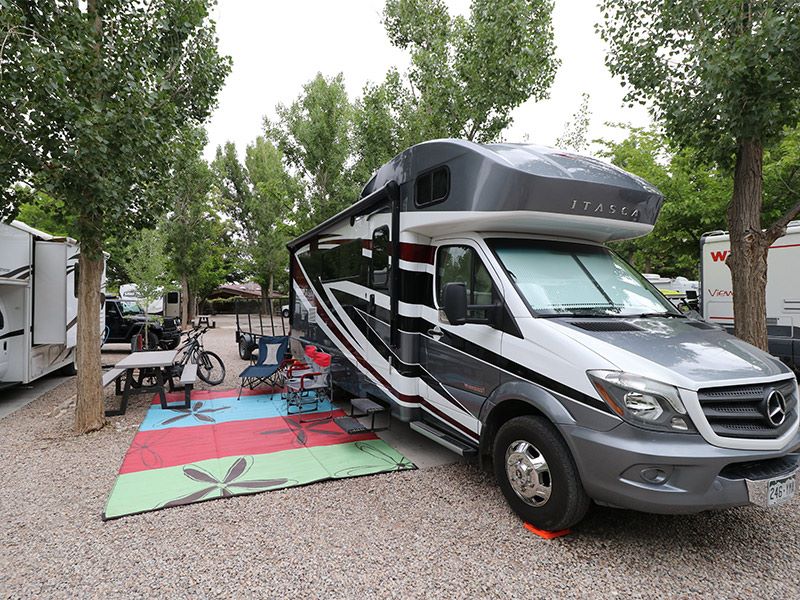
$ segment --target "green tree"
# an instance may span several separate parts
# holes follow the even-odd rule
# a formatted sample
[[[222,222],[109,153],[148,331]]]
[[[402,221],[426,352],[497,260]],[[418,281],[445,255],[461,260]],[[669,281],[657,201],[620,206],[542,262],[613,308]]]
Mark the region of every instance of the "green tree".
[[[143,230],[134,238],[129,246],[125,266],[132,283],[136,285],[138,297],[142,300],[144,311],[147,318],[149,306],[164,295],[171,286],[170,265],[165,249],[166,245],[166,236],[162,229]],[[145,323],[145,344],[149,349],[153,349],[148,329],[149,318]]]
[[[246,150],[245,165],[239,161],[234,145],[229,142],[217,149],[216,157],[212,166],[217,177],[219,190],[225,211],[236,225],[242,255],[247,265],[243,272],[260,284],[265,301],[277,281],[282,287],[285,283],[288,257],[284,242],[297,230],[294,222],[312,218],[306,214],[302,218],[297,216],[305,199],[301,182],[286,170],[284,157],[275,144],[260,136]]]
[[[277,284],[286,291],[287,282],[288,252],[285,246],[293,231],[286,220],[302,194],[302,185],[285,170],[280,150],[273,144],[262,137],[258,137],[255,142],[247,147],[245,163],[253,188],[252,202],[247,206],[248,222],[254,226],[245,228],[245,233],[251,258],[254,278],[261,286],[266,298],[272,294]]]
[[[569,150],[579,153],[586,151],[589,145],[588,133],[591,117],[591,112],[589,109],[589,103],[590,97],[588,93],[581,94],[581,102],[579,107],[572,117],[570,121],[566,123],[563,133],[556,139],[555,144],[558,148]]]
[[[767,349],[766,304],[767,254],[769,246],[784,233],[787,223],[800,213],[800,200],[762,229],[764,148],[779,142],[785,127],[795,126],[800,120],[800,3],[793,0],[684,0],[676,3],[659,0],[601,0],[605,21],[597,26],[609,46],[606,62],[612,73],[621,77],[628,90],[626,99],[646,103],[667,134],[681,148],[693,148],[700,160],[719,164],[722,169],[733,173],[733,187],[727,213],[732,251],[727,261],[732,273],[735,334],[760,348]]]
[[[451,17],[442,0],[386,0],[382,21],[392,44],[409,52],[412,65],[404,76],[395,69],[389,70],[383,83],[366,85],[361,99],[355,102],[354,153],[352,179],[364,185],[376,168],[407,147],[429,139],[452,137],[483,143],[497,141],[506,127],[512,122],[511,112],[525,101],[546,99],[559,63],[555,57],[551,16],[553,4],[550,0],[473,0],[468,17]]]
[[[704,232],[724,228],[724,208],[730,196],[731,179],[713,165],[701,164],[692,149],[678,149],[663,135],[653,131],[634,128],[622,142],[601,141],[602,147],[599,155],[608,159],[615,165],[643,178],[657,187],[665,197],[660,216],[652,233],[640,238],[615,243],[614,248],[629,260],[641,271],[672,277],[681,275],[691,278],[699,277],[699,239]]]
[[[300,229],[305,230],[335,214],[355,200],[359,190],[349,179],[346,167],[351,152],[350,137],[353,109],[346,92],[342,73],[329,79],[318,73],[315,78],[303,86],[303,91],[290,106],[278,105],[276,109],[278,117],[275,122],[265,119],[266,138],[275,141],[286,162],[299,176],[305,184],[306,193],[296,208],[294,219]]]
[[[468,17],[451,17],[443,0],[387,0],[382,17],[391,43],[410,52],[411,62],[408,78],[412,86],[417,125],[422,136],[429,139],[439,137],[461,137],[471,141],[493,142],[512,121],[511,110],[530,99],[538,100],[546,98],[557,68],[551,18],[553,3],[549,0],[472,0]]]
[[[164,191],[170,198],[171,212],[164,222],[167,249],[170,259],[171,268],[180,283],[181,291],[181,318],[183,327],[187,327],[193,316],[194,298],[202,299],[225,280],[226,270],[226,251],[231,247],[225,225],[221,220],[212,193],[215,182],[214,173],[200,155],[207,140],[204,130],[197,128],[192,128],[185,131],[182,137],[176,141],[172,176]]]
[[[164,198],[157,192],[169,169],[170,141],[186,123],[200,123],[207,117],[230,66],[217,52],[214,23],[208,18],[212,0],[86,0],[2,0],[0,10],[0,218],[14,215],[23,198],[15,185],[22,182],[63,202],[65,214],[75,218],[75,234],[81,242],[78,339],[78,386],[75,428],[82,432],[99,429],[104,423],[99,347],[100,280],[103,264],[104,239],[113,228],[137,227],[163,210]]]

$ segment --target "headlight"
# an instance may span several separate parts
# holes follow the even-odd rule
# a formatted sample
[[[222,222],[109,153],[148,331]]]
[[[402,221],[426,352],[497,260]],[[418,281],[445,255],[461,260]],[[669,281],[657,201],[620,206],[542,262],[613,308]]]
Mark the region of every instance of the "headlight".
[[[591,370],[586,372],[601,397],[617,415],[634,425],[659,431],[688,432],[694,430],[676,387],[635,375],[619,371]]]

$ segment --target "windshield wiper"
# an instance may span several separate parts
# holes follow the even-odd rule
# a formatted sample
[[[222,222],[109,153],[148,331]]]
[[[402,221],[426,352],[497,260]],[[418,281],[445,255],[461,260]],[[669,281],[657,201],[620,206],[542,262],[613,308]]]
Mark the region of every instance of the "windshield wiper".
[[[662,317],[667,318],[686,318],[686,316],[682,314],[677,313],[665,312],[652,312],[648,313],[641,313],[633,315],[622,315],[625,316],[637,318]]]

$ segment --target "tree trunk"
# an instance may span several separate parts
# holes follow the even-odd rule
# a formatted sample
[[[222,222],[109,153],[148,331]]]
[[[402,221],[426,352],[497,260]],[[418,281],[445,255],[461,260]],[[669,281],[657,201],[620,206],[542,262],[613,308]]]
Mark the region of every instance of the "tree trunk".
[[[735,324],[734,332],[737,337],[765,351],[768,347],[766,314],[767,255],[770,243],[761,226],[763,149],[759,141],[748,139],[739,141],[734,178],[733,197],[728,209],[728,223],[730,231],[731,252],[726,262],[731,270]]]
[[[181,287],[181,325],[183,330],[186,330],[189,326],[190,320],[189,297],[189,289],[187,276],[183,275],[180,279]]]
[[[101,429],[105,423],[101,370],[99,317],[101,306],[101,280],[104,261],[102,255],[97,259],[91,259],[82,252],[79,259],[78,317],[77,329],[77,397],[75,415],[75,429],[79,434]]]

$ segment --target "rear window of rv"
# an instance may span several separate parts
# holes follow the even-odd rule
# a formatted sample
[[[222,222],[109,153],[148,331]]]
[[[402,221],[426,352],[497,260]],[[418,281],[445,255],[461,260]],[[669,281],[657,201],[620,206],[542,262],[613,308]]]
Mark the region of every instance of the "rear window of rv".
[[[422,207],[437,203],[446,199],[449,193],[450,183],[449,169],[446,167],[440,167],[417,177],[415,187],[415,203],[417,207]]]

